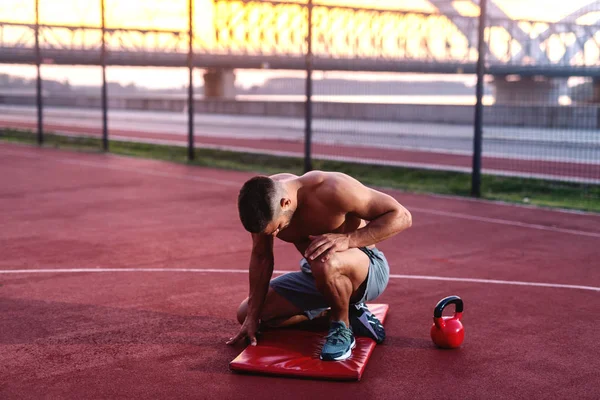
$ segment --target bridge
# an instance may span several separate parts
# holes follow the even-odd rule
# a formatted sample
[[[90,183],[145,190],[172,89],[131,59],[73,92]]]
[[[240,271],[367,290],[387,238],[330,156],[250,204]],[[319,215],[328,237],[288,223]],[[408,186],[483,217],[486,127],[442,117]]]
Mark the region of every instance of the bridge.
[[[96,22],[78,25],[50,23],[33,24],[29,21],[0,21],[0,63],[38,63],[37,40],[43,64],[72,65],[102,65],[102,46],[106,44],[106,65],[184,67],[188,65],[191,44],[193,67],[205,69],[205,97],[228,97],[224,86],[233,86],[233,69],[272,69],[305,70],[309,58],[315,70],[389,72],[474,73],[478,54],[478,1],[462,0],[461,4],[469,4],[475,12],[460,12],[453,0],[428,0],[433,10],[379,9],[280,1],[236,0],[204,0],[211,5],[209,23],[195,25],[192,34],[186,29],[185,7],[177,30],[160,29],[147,21],[129,21],[121,27],[113,20],[103,28]],[[595,88],[594,102],[600,103],[600,0],[555,21],[513,20],[490,0],[489,11],[485,21],[486,74],[495,76],[495,108],[487,107],[486,156],[533,161],[527,158],[534,153],[550,172],[561,162],[571,171],[588,171],[583,175],[567,177],[597,183],[597,130],[600,125],[598,104],[548,107],[547,99],[558,93],[554,86],[569,76],[593,76]],[[360,105],[359,109],[342,103],[334,116],[329,105],[319,121],[319,106],[314,107],[314,142],[320,145],[355,142],[357,146],[374,145],[380,149],[397,146],[396,150],[424,152],[463,157],[458,161],[452,158],[452,166],[469,169],[472,139],[472,107],[465,108],[463,113],[454,108],[445,113],[438,108],[418,113],[413,105]],[[256,136],[270,130],[273,137],[282,137],[278,119],[254,114],[250,125],[237,107],[247,107],[253,113],[262,108],[241,101],[194,102],[189,92],[187,104],[183,98],[173,100],[129,99],[135,109],[130,111],[173,108],[171,118],[176,120],[183,140],[185,124],[183,110],[188,103],[188,148],[193,150],[194,112],[218,102],[222,109],[235,109],[240,129],[232,135],[244,135],[252,125]],[[295,129],[287,129],[294,140],[303,137],[306,107],[299,102],[298,113],[287,115],[278,110],[270,115],[285,116]],[[231,133],[232,117],[210,107],[210,118],[222,118],[210,133]],[[346,120],[353,117],[358,119],[337,123],[343,132],[328,132],[328,119]],[[103,127],[104,138],[108,137],[106,96],[102,95]],[[421,114],[440,116],[442,121],[412,121]],[[499,121],[500,130],[510,136],[492,136],[494,121]],[[518,101],[532,107],[506,106],[516,92]],[[121,130],[128,131],[131,114],[123,114]],[[3,108],[6,120],[15,117],[15,109]],[[541,98],[544,105],[536,108],[528,98]],[[42,132],[42,114],[38,106],[38,131]],[[381,120],[386,111],[399,120]],[[259,147],[265,144],[261,136],[253,139]],[[570,136],[574,124],[583,131]],[[557,177],[539,170],[543,179]],[[24,126],[33,126],[30,120],[18,120]],[[99,125],[98,116],[89,116],[89,120]],[[448,114],[462,120],[449,123]],[[166,128],[170,133],[174,126],[165,121]],[[66,117],[55,114],[53,123]],[[507,121],[519,126],[506,128]],[[137,7],[131,7],[132,15],[137,15]],[[311,58],[307,57],[309,44],[312,50]],[[389,159],[405,157],[395,153]],[[148,116],[141,113],[137,117],[142,120]],[[510,75],[521,76],[516,82]],[[518,173],[531,172],[528,167]]]
[[[477,16],[461,15],[455,8],[455,3],[447,0],[430,0],[437,12],[424,12],[363,8],[316,4],[312,6],[312,37],[313,67],[318,70],[456,73],[474,73],[477,56]],[[193,36],[194,66],[200,68],[240,68],[305,69],[308,26],[308,4],[284,1],[230,0],[213,0],[212,5],[212,29],[196,30]],[[586,15],[594,16],[600,8],[600,0],[556,22],[512,20],[491,2],[486,24],[487,73],[495,75],[541,75],[553,77],[576,76],[600,76],[600,16],[579,22]],[[190,38],[186,27],[178,31],[171,30],[109,27],[105,31],[108,65],[177,67],[185,66]],[[40,24],[39,31],[41,55],[45,63],[61,64],[99,65],[102,41],[102,28],[97,25],[56,25]],[[0,63],[36,63],[35,45],[36,26],[32,24],[0,21]],[[478,1],[470,0],[476,8]]]

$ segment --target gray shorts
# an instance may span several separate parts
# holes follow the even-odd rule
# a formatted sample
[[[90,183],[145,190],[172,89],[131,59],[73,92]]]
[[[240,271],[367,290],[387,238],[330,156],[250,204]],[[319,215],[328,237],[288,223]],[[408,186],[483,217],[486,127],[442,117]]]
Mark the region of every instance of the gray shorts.
[[[280,295],[302,310],[309,319],[313,319],[329,308],[325,297],[320,293],[316,287],[315,280],[310,270],[310,267],[305,258],[300,261],[302,271],[286,273],[270,281],[270,286]],[[383,253],[376,248],[370,249],[362,246],[360,249],[368,256],[370,261],[366,284],[360,286],[365,289],[361,299],[352,303],[358,303],[375,300],[382,293],[388,284],[389,276],[389,265]]]

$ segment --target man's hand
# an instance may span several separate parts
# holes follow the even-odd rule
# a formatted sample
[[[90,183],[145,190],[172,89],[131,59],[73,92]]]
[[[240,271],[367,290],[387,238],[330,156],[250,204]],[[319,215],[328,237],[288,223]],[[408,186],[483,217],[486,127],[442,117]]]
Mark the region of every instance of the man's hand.
[[[229,340],[226,344],[228,345],[232,345],[236,343],[240,340],[245,338],[249,338],[251,346],[257,346],[257,341],[256,336],[258,329],[258,321],[251,318],[246,317],[246,318],[237,335]]]
[[[349,236],[345,234],[323,234],[325,235],[313,236],[308,236],[311,242],[304,254],[305,257],[309,262],[318,259],[320,256],[320,261],[323,262],[327,261],[333,253],[348,250],[350,242]]]

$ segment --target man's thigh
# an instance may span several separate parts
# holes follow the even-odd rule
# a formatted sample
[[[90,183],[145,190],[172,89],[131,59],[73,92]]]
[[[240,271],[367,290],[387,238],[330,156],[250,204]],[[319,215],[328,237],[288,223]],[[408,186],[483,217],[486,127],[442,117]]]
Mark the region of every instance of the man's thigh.
[[[324,295],[318,289],[313,275],[310,268],[302,271],[290,272],[274,278],[271,282],[264,308],[265,317],[275,318],[288,317],[299,314],[303,314],[312,319],[321,314],[329,305]],[[330,264],[335,264],[341,273],[351,280],[353,287],[353,299],[361,300],[366,289],[365,283],[369,272],[370,258],[360,249],[355,248],[333,254]],[[316,265],[314,261],[308,264]],[[318,268],[323,266],[314,266]]]
[[[351,304],[361,302],[372,301],[379,297],[386,288],[389,281],[389,264],[384,254],[377,247],[369,248],[363,247],[350,249],[344,252],[335,253],[335,264],[343,274],[349,277],[352,282],[353,288],[353,293],[351,299]]]

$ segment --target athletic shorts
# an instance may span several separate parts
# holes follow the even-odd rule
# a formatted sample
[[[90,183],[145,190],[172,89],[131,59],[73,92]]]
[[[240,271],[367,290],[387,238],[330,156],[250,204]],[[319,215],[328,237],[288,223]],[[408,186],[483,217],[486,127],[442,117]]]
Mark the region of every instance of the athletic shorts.
[[[271,280],[270,285],[277,293],[289,301],[304,312],[305,315],[310,319],[317,317],[324,311],[330,308],[324,296],[318,290],[308,262],[304,258],[300,261],[301,271],[287,273]],[[383,253],[376,248],[369,249],[365,247],[358,248],[365,253],[369,259],[369,268],[368,273],[364,287],[364,292],[360,300],[352,303],[352,304],[365,302],[375,300],[385,289],[389,280],[389,265]]]

